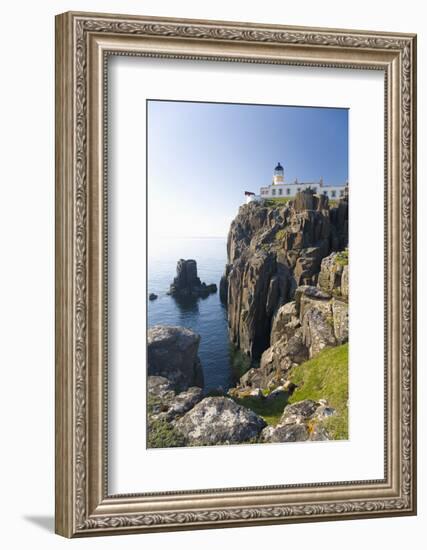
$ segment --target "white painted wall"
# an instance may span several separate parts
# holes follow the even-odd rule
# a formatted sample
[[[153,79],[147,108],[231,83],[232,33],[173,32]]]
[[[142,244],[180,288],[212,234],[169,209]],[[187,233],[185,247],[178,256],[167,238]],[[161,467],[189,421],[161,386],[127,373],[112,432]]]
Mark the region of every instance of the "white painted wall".
[[[273,184],[269,186],[263,187],[260,190],[260,194],[262,198],[275,197],[294,197],[298,191],[302,191],[308,189],[313,189],[318,194],[327,194],[328,197],[337,199],[340,198],[340,192],[345,190],[346,185],[340,186],[320,186],[320,183],[299,183],[293,184]]]
[[[426,88],[425,39],[426,35],[422,3],[416,0],[407,0],[405,4],[383,0],[347,3],[337,0],[307,0],[303,3],[268,0],[257,2],[220,0],[201,2],[194,0],[146,0],[139,2],[128,0],[46,0],[41,3],[17,0],[4,3],[2,10],[2,57],[1,116],[2,186],[0,222],[1,248],[2,252],[0,318],[2,381],[0,403],[2,446],[0,475],[2,532],[1,545],[7,549],[117,548],[161,550],[172,547],[178,550],[232,548],[258,549],[265,546],[299,549],[325,547],[331,550],[356,550],[379,547],[394,550],[405,548],[423,548],[427,528],[425,463],[426,459],[426,373],[427,351],[425,339],[427,302],[424,281],[427,277],[425,221],[419,215],[419,379],[419,516],[414,517],[176,533],[67,541],[52,534],[54,500],[54,410],[53,406],[54,324],[53,298],[54,272],[54,148],[54,14],[68,9],[183,17],[240,20],[257,22],[419,32],[419,108],[418,141],[420,153],[426,149],[427,118],[423,93]],[[420,212],[427,208],[425,187],[426,163],[420,154],[418,171]]]

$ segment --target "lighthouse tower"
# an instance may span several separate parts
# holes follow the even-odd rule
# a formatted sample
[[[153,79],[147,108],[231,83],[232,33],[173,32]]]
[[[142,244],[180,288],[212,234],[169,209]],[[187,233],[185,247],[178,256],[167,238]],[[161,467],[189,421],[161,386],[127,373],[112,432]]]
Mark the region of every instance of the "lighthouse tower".
[[[284,183],[284,170],[279,161],[278,163],[274,170],[273,177],[273,184],[275,185]]]

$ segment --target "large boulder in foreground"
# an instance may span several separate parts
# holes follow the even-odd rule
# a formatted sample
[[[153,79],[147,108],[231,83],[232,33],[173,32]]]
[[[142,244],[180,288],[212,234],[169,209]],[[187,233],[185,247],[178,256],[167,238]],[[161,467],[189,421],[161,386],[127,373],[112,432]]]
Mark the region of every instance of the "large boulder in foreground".
[[[203,387],[204,383],[202,367],[198,355],[198,351],[200,336],[188,329],[177,326],[169,326],[160,325],[149,328],[147,340],[147,367],[149,376],[159,376],[167,378],[177,391],[182,391],[187,389],[192,386]]]
[[[243,443],[257,437],[266,424],[262,418],[249,409],[235,403],[232,399],[225,397],[206,397],[176,422],[175,428],[184,438],[187,445],[210,445]]]

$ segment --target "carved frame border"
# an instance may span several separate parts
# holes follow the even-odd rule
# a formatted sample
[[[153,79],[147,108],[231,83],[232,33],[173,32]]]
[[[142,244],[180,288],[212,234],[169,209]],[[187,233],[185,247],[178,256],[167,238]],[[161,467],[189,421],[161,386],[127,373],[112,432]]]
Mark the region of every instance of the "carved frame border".
[[[415,514],[416,510],[415,329],[416,249],[415,219],[416,135],[416,39],[414,35],[202,21],[67,12],[56,18],[56,508],[56,532],[66,537],[308,521]],[[111,54],[259,63],[282,63],[312,66],[380,69],[385,72],[385,111],[386,121],[385,154],[387,191],[386,238],[389,285],[386,316],[388,361],[387,377],[386,474],[385,480],[311,485],[176,492],[145,495],[108,495],[106,479],[107,455],[106,451],[105,292],[105,216],[106,144],[105,127],[106,105],[106,60]]]

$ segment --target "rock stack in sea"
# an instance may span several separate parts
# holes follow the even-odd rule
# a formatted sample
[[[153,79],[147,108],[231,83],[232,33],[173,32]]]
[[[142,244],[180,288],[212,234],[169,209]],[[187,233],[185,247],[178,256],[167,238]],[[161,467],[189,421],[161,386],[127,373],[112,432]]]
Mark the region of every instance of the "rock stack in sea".
[[[216,284],[208,284],[201,282],[197,272],[197,262],[193,259],[180,259],[177,263],[177,273],[170,287],[169,294],[178,297],[205,297],[212,293],[216,293],[217,289]]]

